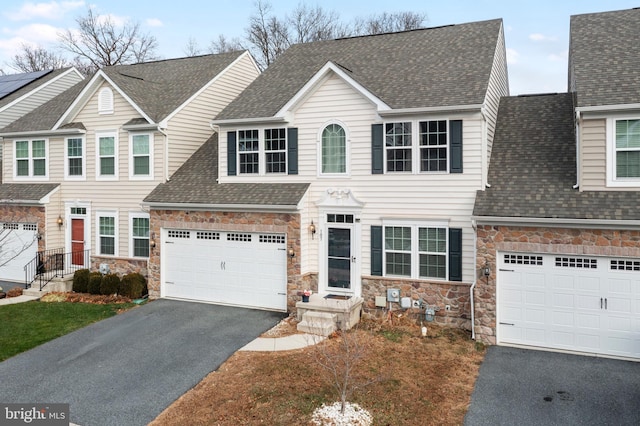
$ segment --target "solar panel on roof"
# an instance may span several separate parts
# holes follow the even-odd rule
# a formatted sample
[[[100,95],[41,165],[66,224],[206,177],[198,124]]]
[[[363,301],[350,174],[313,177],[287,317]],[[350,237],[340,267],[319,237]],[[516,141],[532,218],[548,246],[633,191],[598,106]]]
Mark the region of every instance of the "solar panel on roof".
[[[53,70],[44,70],[35,72],[7,75],[0,76],[0,99],[12,93],[37,79],[47,74]]]

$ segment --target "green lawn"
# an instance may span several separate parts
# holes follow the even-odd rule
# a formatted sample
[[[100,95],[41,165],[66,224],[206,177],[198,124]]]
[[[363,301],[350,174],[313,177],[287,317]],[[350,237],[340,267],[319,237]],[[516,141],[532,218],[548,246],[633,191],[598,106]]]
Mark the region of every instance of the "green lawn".
[[[119,310],[131,308],[134,304],[108,304],[104,305],[84,303],[72,303],[66,302],[50,303],[34,301],[0,306],[0,362],[15,355],[100,320],[116,315]]]

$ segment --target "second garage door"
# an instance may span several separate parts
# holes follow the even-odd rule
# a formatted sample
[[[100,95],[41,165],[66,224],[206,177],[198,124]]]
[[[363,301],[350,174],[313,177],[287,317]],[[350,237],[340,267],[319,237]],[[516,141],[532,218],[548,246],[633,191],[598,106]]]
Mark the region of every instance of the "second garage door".
[[[498,343],[524,345],[640,359],[640,259],[521,253],[499,253],[498,260],[497,314],[498,318],[497,333]]]
[[[225,231],[193,230],[163,229],[163,296],[224,304],[283,311],[287,309],[286,291],[287,287],[286,265],[287,267],[286,236],[282,234],[230,232]]]
[[[37,225],[30,223],[14,223],[6,222],[0,224],[0,266],[0,280],[20,282],[24,282],[26,278],[24,269],[26,264],[32,261],[36,256],[38,247],[37,238]]]

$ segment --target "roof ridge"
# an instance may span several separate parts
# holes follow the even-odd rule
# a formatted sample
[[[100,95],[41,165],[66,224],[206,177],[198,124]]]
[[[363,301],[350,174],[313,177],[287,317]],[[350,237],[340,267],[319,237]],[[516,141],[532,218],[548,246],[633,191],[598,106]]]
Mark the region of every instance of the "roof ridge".
[[[186,56],[174,58],[166,58],[149,61],[139,62],[128,64],[118,64],[105,67],[106,68],[111,68],[126,67],[142,65],[153,64],[165,62],[196,59],[200,58],[218,56],[229,54],[238,53],[244,52],[246,50],[235,50],[231,51],[218,53],[212,53],[200,55],[190,56]]]

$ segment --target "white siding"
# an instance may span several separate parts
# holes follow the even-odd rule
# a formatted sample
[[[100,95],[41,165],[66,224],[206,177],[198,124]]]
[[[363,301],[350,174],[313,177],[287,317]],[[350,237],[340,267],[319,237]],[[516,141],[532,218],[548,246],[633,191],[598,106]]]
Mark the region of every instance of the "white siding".
[[[312,218],[317,225],[320,219],[316,204],[328,188],[348,188],[358,200],[365,203],[361,216],[362,233],[361,244],[361,275],[370,275],[370,225],[382,225],[383,218],[399,218],[428,220],[439,219],[448,220],[450,227],[463,228],[463,280],[470,282],[474,279],[473,232],[470,219],[476,192],[482,185],[482,119],[480,114],[397,117],[392,121],[438,119],[463,119],[464,174],[371,174],[371,123],[382,122],[373,105],[336,75],[327,80],[299,106],[289,126],[298,127],[299,171],[298,176],[226,176],[226,132],[232,128],[221,128],[219,166],[221,182],[244,182],[248,181],[269,182],[312,182],[308,194],[303,201],[301,244],[305,251],[302,263],[302,273],[316,272],[318,268],[318,250],[321,239],[318,234],[313,241],[306,230]],[[318,146],[319,132],[331,121],[337,121],[343,124],[347,132],[350,160],[350,176],[337,178],[318,177]]]
[[[213,131],[210,126],[210,121],[259,75],[249,56],[245,55],[229,69],[218,79],[171,119],[168,125],[169,143],[169,177],[212,135]]]
[[[580,126],[581,143],[580,150],[580,158],[581,176],[580,191],[599,190],[610,190],[613,188],[606,188],[606,119],[595,119],[593,120],[583,120]]]

